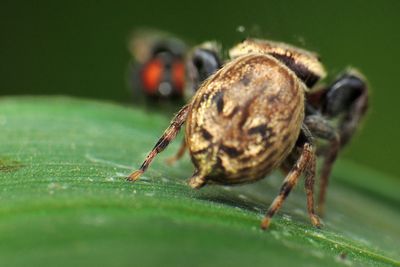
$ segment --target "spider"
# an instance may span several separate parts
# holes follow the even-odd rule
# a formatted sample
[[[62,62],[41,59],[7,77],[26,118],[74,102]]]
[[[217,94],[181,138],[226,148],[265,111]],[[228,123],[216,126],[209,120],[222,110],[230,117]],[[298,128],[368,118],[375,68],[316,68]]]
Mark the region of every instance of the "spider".
[[[130,72],[132,86],[136,97],[141,97],[142,93],[150,100],[180,100],[191,97],[199,86],[201,82],[222,66],[222,63],[218,55],[220,48],[216,42],[205,42],[190,49],[185,42],[169,34],[154,30],[137,30],[132,36],[128,45],[131,54],[134,59],[134,63]]]
[[[215,184],[230,185],[254,182],[263,178],[274,169],[280,168],[286,175],[280,190],[267,211],[261,223],[262,230],[268,228],[271,220],[298,181],[300,176],[304,173],[308,213],[312,224],[317,227],[321,226],[320,220],[314,210],[314,181],[317,155],[323,158],[320,177],[321,181],[318,202],[319,214],[323,213],[327,185],[331,170],[340,149],[348,143],[367,110],[368,104],[368,92],[365,78],[354,69],[347,70],[329,85],[322,88],[315,85],[326,76],[324,68],[316,54],[287,44],[264,40],[248,39],[229,50],[230,60],[203,82],[189,103],[181,108],[138,170],[134,171],[127,179],[135,182],[146,170],[156,155],[165,149],[176,136],[182,126],[186,121],[185,141],[174,160],[182,156],[186,145],[196,170],[187,183],[193,188],[200,188],[207,184]],[[314,139],[326,141],[316,143]]]

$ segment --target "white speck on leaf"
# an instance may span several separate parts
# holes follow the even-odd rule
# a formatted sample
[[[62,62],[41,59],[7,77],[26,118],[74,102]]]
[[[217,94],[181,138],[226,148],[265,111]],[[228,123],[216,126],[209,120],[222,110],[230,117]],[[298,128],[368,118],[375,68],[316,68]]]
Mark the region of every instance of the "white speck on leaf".
[[[107,177],[105,180],[108,182],[113,182],[116,180],[112,177]]]
[[[95,226],[99,226],[105,224],[106,222],[106,218],[103,216],[87,216],[82,218],[82,223],[89,225]]]
[[[286,214],[285,214],[281,217],[286,221],[291,222],[292,220],[291,216]]]
[[[151,179],[149,177],[145,176],[141,176],[139,180],[144,181],[150,181]]]
[[[248,199],[247,196],[243,195],[244,194],[240,194],[237,196],[241,199],[246,200]]]
[[[150,197],[151,197],[155,196],[155,192],[147,192],[143,195]]]
[[[68,188],[68,185],[64,184],[62,184],[55,182],[51,182],[53,183],[49,183],[47,187],[48,187],[49,191],[50,194],[54,194],[55,190],[64,190]]]

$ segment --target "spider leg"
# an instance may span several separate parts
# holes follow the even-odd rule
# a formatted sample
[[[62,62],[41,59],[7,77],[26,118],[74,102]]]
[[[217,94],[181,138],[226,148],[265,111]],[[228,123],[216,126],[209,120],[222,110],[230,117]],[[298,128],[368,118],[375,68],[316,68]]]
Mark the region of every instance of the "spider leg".
[[[169,126],[165,131],[154,147],[148,155],[144,161],[139,169],[131,173],[127,178],[128,181],[136,181],[144,173],[158,153],[162,152],[168,145],[176,136],[184,122],[186,121],[187,116],[190,109],[190,105],[186,105],[177,113],[171,122]]]
[[[306,116],[305,123],[312,132],[314,136],[329,141],[328,147],[323,147],[318,149],[317,154],[321,153],[324,157],[324,162],[321,171],[321,176],[320,189],[318,201],[318,213],[323,216],[326,195],[326,191],[331,170],[340,149],[347,144],[355,132],[361,120],[365,114],[368,108],[368,91],[366,83],[361,74],[354,70],[348,70],[327,87],[323,89],[307,95]],[[338,123],[336,128],[332,127],[327,120],[338,118]]]
[[[273,202],[270,206],[261,224],[261,229],[268,229],[271,219],[280,208],[292,189],[296,184],[302,173],[306,174],[305,185],[307,196],[307,207],[310,219],[314,226],[319,227],[320,223],[318,216],[314,213],[314,204],[313,191],[315,172],[315,153],[313,148],[311,135],[305,125],[303,125],[302,132],[297,145],[301,150],[299,157],[287,175],[281,187],[280,192]]]
[[[328,121],[320,115],[311,115],[306,117],[304,122],[312,133],[314,137],[317,137],[329,141],[327,148],[323,152],[324,160],[320,175],[320,187],[318,201],[318,213],[321,217],[324,212],[325,201],[326,195],[326,190],[328,185],[329,179],[333,165],[337,157],[340,147],[340,136],[336,129],[332,127]]]

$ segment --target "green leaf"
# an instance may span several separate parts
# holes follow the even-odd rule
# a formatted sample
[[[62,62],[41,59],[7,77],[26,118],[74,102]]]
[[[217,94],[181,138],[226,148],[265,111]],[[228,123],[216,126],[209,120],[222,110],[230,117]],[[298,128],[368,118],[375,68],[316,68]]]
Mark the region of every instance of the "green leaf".
[[[280,212],[274,217],[270,229],[264,232],[258,228],[264,212],[278,192],[283,178],[280,173],[274,173],[262,181],[250,185],[233,187],[211,186],[195,191],[186,186],[186,179],[192,174],[193,168],[187,155],[173,167],[164,164],[165,158],[175,153],[179,145],[178,140],[159,156],[139,181],[133,184],[123,178],[139,165],[169,122],[169,118],[143,111],[106,103],[65,98],[2,98],[0,103],[0,261],[3,266],[127,266],[399,266],[400,214],[400,184],[398,180],[347,162],[338,162],[328,192],[327,212],[322,230],[311,227],[305,208],[305,194],[301,183],[291,194]]]

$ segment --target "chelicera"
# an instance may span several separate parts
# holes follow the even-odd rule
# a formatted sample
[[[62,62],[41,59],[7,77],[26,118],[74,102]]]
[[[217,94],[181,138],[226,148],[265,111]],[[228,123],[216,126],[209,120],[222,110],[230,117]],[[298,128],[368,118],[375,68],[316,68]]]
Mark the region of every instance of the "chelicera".
[[[129,175],[128,180],[135,181],[144,173],[156,155],[165,149],[186,121],[185,142],[196,170],[189,180],[189,185],[193,188],[200,188],[207,184],[216,184],[229,185],[253,182],[263,178],[274,169],[280,168],[286,175],[280,190],[262,220],[261,226],[264,230],[269,227],[271,218],[279,209],[302,174],[304,174],[308,213],[312,224],[317,227],[321,225],[320,220],[314,211],[314,179],[316,171],[316,155],[323,157],[319,198],[319,213],[323,213],[326,189],[332,166],[340,149],[349,141],[366,111],[368,104],[368,93],[365,80],[356,70],[349,70],[337,78],[332,84],[322,88],[316,86],[317,82],[326,76],[325,71],[316,54],[285,44],[270,41],[249,39],[230,49],[230,60],[220,69],[203,82],[189,103],[179,111],[138,170]],[[320,145],[313,142],[315,138],[326,140]],[[183,153],[185,147],[183,145],[175,159],[179,158]]]

